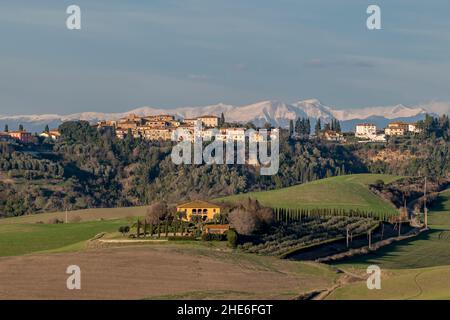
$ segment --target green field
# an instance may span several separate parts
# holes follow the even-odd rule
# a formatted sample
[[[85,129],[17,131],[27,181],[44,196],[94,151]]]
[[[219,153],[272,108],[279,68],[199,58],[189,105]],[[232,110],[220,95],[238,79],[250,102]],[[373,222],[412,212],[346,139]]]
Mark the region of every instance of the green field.
[[[450,190],[441,194],[438,199],[435,206],[431,210],[428,218],[430,230],[417,237],[394,244],[386,248],[354,260],[340,264],[341,266],[348,265],[365,267],[370,264],[376,264],[383,268],[396,269],[403,269],[418,268],[450,265]]]
[[[119,226],[130,224],[130,221],[134,221],[133,217],[141,216],[145,216],[147,207],[140,207],[112,208],[102,208],[71,211],[67,211],[67,219],[69,223],[59,224],[48,223],[51,219],[58,219],[65,222],[66,216],[66,212],[56,212],[36,214],[10,218],[0,219],[0,256],[14,256],[38,252],[79,250],[84,247],[85,242],[101,232],[117,232]],[[75,217],[78,222],[71,222]]]
[[[368,185],[378,180],[382,180],[387,184],[401,177],[388,175],[368,174],[357,174],[328,178],[286,188],[262,192],[254,192],[221,198],[215,200],[216,202],[225,201],[235,202],[249,197],[258,200],[264,205],[275,208],[289,208],[312,209],[318,208],[345,209],[345,210],[356,209],[375,212],[390,213],[398,213],[396,208],[373,193],[369,190]]]
[[[373,253],[335,265],[339,268],[354,272],[375,263],[385,272],[381,290],[368,290],[365,284],[360,282],[346,286],[335,291],[329,298],[334,299],[450,299],[450,190],[440,194],[436,205],[430,210],[429,221],[430,231],[415,239],[404,241]]]
[[[342,300],[354,300],[358,299],[371,300],[386,300],[431,299],[435,300],[444,299],[450,299],[450,266],[439,267],[389,271],[389,275],[382,276],[381,290],[368,290],[365,282],[357,282],[338,289],[331,294],[327,299]]]
[[[142,206],[138,207],[108,208],[85,209],[83,210],[67,211],[67,218],[68,222],[75,218],[79,218],[80,222],[119,219],[123,219],[128,217],[145,216],[147,208],[146,206]],[[64,222],[66,218],[66,212],[51,212],[49,213],[42,213],[9,218],[4,219],[0,219],[0,225],[8,224],[29,223],[36,223],[40,222],[47,223],[52,219],[56,218]]]
[[[78,223],[60,224],[25,224],[21,223],[11,224],[0,224],[0,256],[14,256],[32,253],[48,251],[60,251],[81,249],[85,241],[102,232],[110,232],[117,231],[120,225],[126,224],[126,220],[111,220],[107,221],[95,221]]]

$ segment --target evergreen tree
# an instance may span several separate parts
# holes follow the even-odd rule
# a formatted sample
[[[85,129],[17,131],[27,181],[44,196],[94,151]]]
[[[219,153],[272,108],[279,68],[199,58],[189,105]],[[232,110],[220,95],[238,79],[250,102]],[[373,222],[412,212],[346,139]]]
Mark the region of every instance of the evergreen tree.
[[[5,124],[4,132],[9,132],[9,128],[8,124]]]
[[[49,128],[48,124],[47,126],[46,124],[44,131],[47,133],[50,131]]]
[[[24,128],[22,124],[19,124],[19,131],[24,131]]]
[[[320,118],[319,118],[316,123],[315,128],[315,134],[317,137],[320,133],[322,129],[321,126],[321,122]]]
[[[291,137],[294,133],[294,124],[293,120],[290,120],[289,123],[289,134]]]
[[[225,119],[223,111],[221,114],[220,121],[220,125],[224,125],[225,123]]]
[[[339,133],[343,132],[342,131],[341,129],[340,120],[339,122],[336,118],[336,127],[335,131]]]

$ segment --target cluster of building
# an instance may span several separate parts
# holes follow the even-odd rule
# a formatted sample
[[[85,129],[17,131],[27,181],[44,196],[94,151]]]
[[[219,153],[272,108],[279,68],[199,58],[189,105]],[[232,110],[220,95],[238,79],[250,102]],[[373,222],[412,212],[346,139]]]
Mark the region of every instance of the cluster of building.
[[[118,138],[123,139],[130,133],[135,138],[141,138],[152,141],[156,141],[160,140],[165,141],[170,141],[175,130],[179,128],[188,131],[193,130],[195,124],[199,121],[204,127],[209,128],[217,127],[219,124],[219,118],[214,116],[205,116],[192,119],[186,119],[183,121],[176,120],[173,115],[160,115],[140,117],[132,114],[124,118],[111,121],[104,121],[97,123],[98,127],[111,127],[115,129],[115,132]]]
[[[0,132],[0,141],[9,141],[7,142],[19,141],[23,143],[33,143],[36,141],[36,137],[31,133],[24,130],[19,130],[17,131],[8,131]],[[48,138],[49,138],[53,140],[57,140],[60,136],[60,132],[57,129],[53,130],[45,131],[38,135],[41,137]]]
[[[0,132],[0,141],[20,141],[24,143],[29,143],[34,142],[34,138],[32,134],[28,132],[23,130],[19,130],[19,131]]]
[[[214,134],[216,140],[227,141],[245,141],[246,137],[246,128],[234,127],[220,128],[221,123],[219,117],[208,115],[202,116],[195,118],[189,118],[182,120],[178,120],[172,115],[159,115],[140,117],[132,114],[124,118],[116,120],[100,122],[96,125],[100,128],[110,127],[114,128],[117,138],[124,139],[128,134],[136,138],[140,138],[151,141],[166,141],[181,140],[174,136],[175,132],[182,136],[189,136],[193,140],[195,137],[197,125],[201,125],[202,130],[196,134],[200,134],[202,139],[206,140],[210,140]],[[260,141],[265,138],[258,133],[254,133],[251,138],[255,143]],[[217,132],[213,133],[212,129],[217,129]]]
[[[420,133],[421,129],[417,125],[416,123],[392,122],[383,130],[379,131],[375,124],[367,123],[357,124],[356,127],[355,137],[360,138],[367,139],[371,141],[378,142],[382,142],[386,141],[386,136],[401,136],[412,133]]]

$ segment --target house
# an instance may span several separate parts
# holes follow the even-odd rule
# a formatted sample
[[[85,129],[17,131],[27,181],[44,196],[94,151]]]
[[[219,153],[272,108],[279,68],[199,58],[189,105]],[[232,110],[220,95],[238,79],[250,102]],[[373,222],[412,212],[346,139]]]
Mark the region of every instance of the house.
[[[24,143],[30,143],[34,141],[32,134],[28,132],[24,131],[11,131],[13,132],[9,132],[10,137],[11,137]]]
[[[211,128],[215,128],[219,126],[219,119],[217,116],[205,115],[207,116],[203,116],[196,118],[202,122],[203,126]]]
[[[152,128],[144,130],[144,134],[143,135],[144,139],[152,141],[170,141],[172,137],[172,130],[168,128],[162,127],[158,128]]]
[[[234,141],[245,141],[245,129],[243,128],[228,128],[224,131],[226,131],[227,140]]]
[[[97,127],[100,128],[107,128],[111,127],[112,128],[117,127],[117,121],[112,120],[110,121],[103,121],[97,122]]]
[[[0,132],[0,141],[13,141],[13,139],[8,132]]]
[[[205,225],[203,229],[203,232],[207,234],[224,234],[230,229],[230,225],[228,224],[207,224],[209,225]]]
[[[200,121],[202,125],[202,126],[210,128],[217,128],[219,125],[219,118],[215,116],[207,115],[203,116],[202,116],[194,118],[188,118],[184,119],[184,123],[192,126],[196,125],[198,121]]]
[[[199,218],[204,221],[213,219],[215,215],[220,213],[221,208],[217,205],[206,201],[198,200],[194,200],[196,201],[191,201],[177,206],[177,212],[181,212],[186,214],[184,220],[191,221],[196,218]]]
[[[128,132],[128,130],[122,129],[116,129],[116,136],[120,139],[124,139],[126,136]]]
[[[59,131],[55,129],[56,130],[51,130],[47,132],[45,131],[38,135],[41,137],[48,138],[54,140],[55,140],[59,139],[61,135]]]
[[[409,126],[407,123],[399,122],[391,122],[393,123],[389,123],[387,128],[385,130],[385,135],[390,136],[400,136],[405,135],[408,131]]]
[[[421,130],[417,125],[417,123],[408,123],[408,132],[415,133],[420,133],[422,132],[422,128]]]
[[[325,140],[329,141],[333,141],[340,142],[345,140],[343,134],[332,130],[327,130],[322,133],[322,136]]]
[[[187,118],[185,119],[184,119],[183,123],[188,126],[195,126],[199,120],[196,118]]]
[[[386,142],[386,138],[385,134],[378,134],[376,135],[371,137],[370,140],[370,141],[375,142]]]
[[[140,117],[137,116],[133,114],[131,114],[126,117],[127,118],[122,118],[118,120],[116,126],[121,129],[138,129],[136,128],[144,123],[144,120]]]
[[[363,138],[372,139],[370,138],[377,135],[377,129],[376,125],[369,123],[362,123],[356,125],[355,137],[359,138]]]
[[[175,120],[175,117],[172,115],[153,115],[155,116],[150,116],[144,117],[144,121],[149,121],[147,122],[156,121],[170,122]]]

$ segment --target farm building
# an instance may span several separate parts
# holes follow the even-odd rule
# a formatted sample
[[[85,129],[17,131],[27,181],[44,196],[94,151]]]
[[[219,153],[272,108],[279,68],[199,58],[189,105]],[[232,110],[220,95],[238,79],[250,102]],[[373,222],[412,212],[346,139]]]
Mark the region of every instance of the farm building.
[[[186,213],[186,220],[190,221],[196,217],[200,217],[204,221],[213,219],[215,215],[220,213],[221,208],[217,205],[206,201],[196,200],[195,201],[191,201],[177,206],[177,211],[180,212]]]

